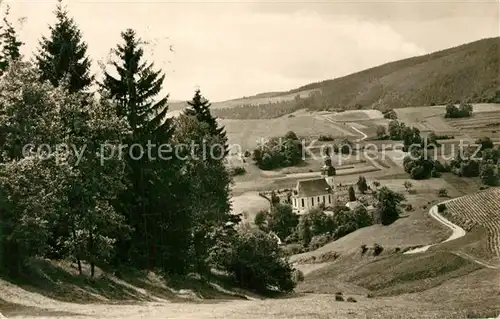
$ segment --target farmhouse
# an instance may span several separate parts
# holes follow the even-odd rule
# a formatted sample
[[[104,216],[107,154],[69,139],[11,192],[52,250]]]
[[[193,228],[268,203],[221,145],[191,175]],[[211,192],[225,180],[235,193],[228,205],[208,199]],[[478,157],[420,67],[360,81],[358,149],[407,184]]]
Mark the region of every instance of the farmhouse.
[[[296,188],[293,192],[292,199],[292,206],[295,212],[304,213],[315,207],[326,206],[334,206],[336,203],[336,197],[335,190],[336,190],[334,178],[335,174],[335,169],[332,165],[331,157],[325,157],[325,164],[322,169],[322,178],[307,180],[301,180],[297,182]]]

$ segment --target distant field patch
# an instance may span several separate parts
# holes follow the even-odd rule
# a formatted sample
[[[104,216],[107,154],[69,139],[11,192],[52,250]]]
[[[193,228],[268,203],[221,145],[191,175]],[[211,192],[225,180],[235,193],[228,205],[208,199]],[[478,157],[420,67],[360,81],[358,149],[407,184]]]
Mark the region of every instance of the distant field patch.
[[[237,214],[246,212],[246,216],[244,216],[247,220],[252,222],[255,218],[256,213],[261,210],[265,210],[269,209],[269,205],[270,205],[268,201],[262,197],[258,195],[258,192],[247,192],[237,196],[236,196],[231,199],[232,205],[232,211]]]
[[[376,110],[354,110],[350,111],[346,111],[337,113],[328,117],[332,120],[340,122],[352,122],[370,120],[383,119],[383,115],[380,111]]]
[[[480,113],[474,113],[470,118],[448,119],[447,122],[448,124],[458,130],[474,139],[482,137],[487,136],[493,139],[497,139],[500,138],[500,110],[498,111],[487,111]]]
[[[401,108],[395,109],[398,119],[404,122],[408,125],[413,123],[417,123],[429,117],[440,115],[445,115],[445,109],[440,107],[423,106],[421,107],[413,107]]]
[[[380,182],[382,186],[385,186],[394,191],[400,192],[406,195],[406,189],[404,186],[404,181],[411,181],[412,189],[419,193],[436,193],[436,191],[442,188],[451,189],[451,185],[443,179],[439,178],[435,178],[426,180],[411,180],[408,175],[408,179],[401,179],[381,180]]]
[[[496,103],[480,103],[476,104],[472,104],[473,106],[473,112],[475,113],[488,112],[495,112],[500,111],[500,104]],[[438,108],[445,109],[446,105],[441,105],[437,106],[433,106],[433,108]]]
[[[262,96],[258,95],[251,97],[231,100],[219,102],[213,102],[212,105],[213,108],[230,108],[245,105],[255,105],[273,103],[288,101],[295,100],[296,96],[300,96],[300,98],[306,98],[312,93],[320,89],[313,89],[311,90],[307,90],[295,93],[286,94],[282,95],[277,95],[281,93],[264,95]]]
[[[427,118],[421,123],[423,127],[424,128],[420,130],[422,131],[432,131],[438,134],[439,135],[454,135],[458,134],[458,133],[457,129],[452,126],[446,121],[444,117],[440,115],[441,116],[435,116]]]
[[[500,134],[495,135],[497,129],[500,129],[500,104],[488,104],[473,104],[473,114],[471,118],[448,119],[444,118],[446,105],[432,106],[412,107],[395,109],[398,119],[402,121],[407,125],[417,127],[420,131],[425,132],[433,131],[441,135],[456,135],[465,134],[473,138],[485,136],[496,137],[500,138]]]
[[[317,137],[320,135],[331,135],[335,138],[352,135],[348,130],[338,127],[333,123],[328,122],[319,116],[301,116],[299,117],[284,117],[276,119],[254,120],[241,120],[223,119],[219,121],[225,127],[230,144],[239,145],[243,151],[247,149],[251,150],[261,143],[272,137],[279,137],[283,136],[289,131],[294,131],[300,137]]]

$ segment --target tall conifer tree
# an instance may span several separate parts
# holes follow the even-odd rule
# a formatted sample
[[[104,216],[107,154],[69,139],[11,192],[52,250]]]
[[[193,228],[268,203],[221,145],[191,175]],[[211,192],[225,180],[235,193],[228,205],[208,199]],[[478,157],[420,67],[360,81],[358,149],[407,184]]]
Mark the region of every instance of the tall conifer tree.
[[[197,89],[191,101],[186,102],[190,106],[184,111],[185,115],[190,116],[194,116],[200,122],[208,124],[209,132],[208,132],[211,136],[215,136],[220,138],[220,142],[224,144],[225,155],[227,155],[229,150],[228,149],[226,131],[225,133],[224,127],[219,127],[216,118],[211,114],[210,109],[211,105],[209,101],[202,96],[201,91]]]
[[[190,187],[191,200],[189,205],[192,211],[193,221],[193,261],[198,273],[207,273],[208,266],[206,262],[210,251],[227,222],[231,221],[230,187],[231,179],[225,164],[225,160],[228,152],[227,137],[223,127],[219,127],[216,118],[211,115],[209,101],[202,96],[200,90],[196,90],[193,99],[187,102],[190,107],[178,118],[178,125],[186,130],[182,133],[183,144],[193,143],[199,147],[197,157],[191,157],[190,161],[186,162],[191,180]],[[202,148],[208,150],[208,154],[201,151]]]
[[[156,101],[154,98],[160,93],[165,77],[161,70],[155,71],[152,63],[143,62],[143,56],[144,52],[141,46],[141,39],[137,37],[135,31],[131,29],[128,29],[120,34],[124,43],[117,46],[114,52],[118,60],[112,63],[119,77],[115,77],[106,71],[104,81],[102,85],[119,104],[118,115],[122,117],[126,117],[135,135],[140,136],[148,135],[160,131],[162,135],[169,131],[172,124],[171,120],[165,118],[168,110],[168,94]]]
[[[41,81],[50,81],[56,88],[64,79],[69,78],[68,88],[69,92],[77,92],[85,90],[91,85],[93,78],[90,72],[91,61],[87,55],[87,44],[82,41],[82,36],[81,32],[73,19],[68,16],[68,12],[62,5],[62,1],[59,0],[55,13],[57,20],[54,26],[50,27],[51,34],[49,38],[43,36],[40,42],[40,47],[35,57],[37,65],[41,73]]]
[[[0,72],[4,72],[7,68],[10,62],[11,61],[21,59],[20,48],[23,44],[23,43],[17,39],[17,35],[14,28],[8,19],[9,14],[11,9],[7,6],[5,15],[3,21],[2,31],[0,34],[2,45],[0,64]]]
[[[147,268],[158,267],[167,272],[185,272],[190,239],[189,218],[182,196],[187,193],[187,189],[183,183],[184,179],[180,178],[176,159],[164,159],[169,155],[163,154],[164,158],[158,158],[155,147],[152,154],[156,159],[150,158],[137,152],[131,156],[127,151],[130,187],[122,195],[121,210],[135,231],[131,239],[122,241],[116,262],[122,262],[124,258],[129,260],[136,266]],[[118,45],[114,52],[116,60],[111,63],[117,75],[106,72],[101,86],[117,104],[116,114],[128,121],[131,131],[127,141],[127,145],[140,144],[146,150],[148,142],[152,145],[169,144],[173,133],[172,120],[165,117],[168,110],[168,95],[159,97],[165,77],[161,70],[154,70],[154,66],[143,59],[142,41],[133,30],[129,29],[121,33],[123,43]]]

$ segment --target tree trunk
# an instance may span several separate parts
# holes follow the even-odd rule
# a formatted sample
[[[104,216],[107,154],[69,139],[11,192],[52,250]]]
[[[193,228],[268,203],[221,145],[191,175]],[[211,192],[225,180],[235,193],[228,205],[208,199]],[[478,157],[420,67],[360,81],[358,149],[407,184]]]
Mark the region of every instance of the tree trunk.
[[[94,242],[92,229],[90,226],[89,237],[89,244],[88,251],[90,259],[91,273],[91,278],[94,278],[95,271],[94,252]]]
[[[75,255],[75,259],[76,257],[78,267],[79,275],[82,275],[82,269],[81,260],[79,256],[78,249]],[[74,223],[73,224],[72,230],[73,242],[76,243],[77,237],[76,239],[76,234],[75,230]]]

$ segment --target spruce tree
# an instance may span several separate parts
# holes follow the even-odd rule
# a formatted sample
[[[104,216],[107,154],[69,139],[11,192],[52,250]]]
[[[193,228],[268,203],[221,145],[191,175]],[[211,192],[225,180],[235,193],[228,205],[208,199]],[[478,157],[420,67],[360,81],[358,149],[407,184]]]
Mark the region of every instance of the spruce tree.
[[[211,136],[218,137],[224,148],[224,156],[228,155],[228,149],[226,131],[225,133],[224,127],[219,127],[216,119],[211,113],[209,109],[211,105],[209,101],[202,96],[201,91],[197,89],[191,101],[186,102],[190,106],[184,111],[185,115],[190,116],[194,116],[199,122],[208,124],[208,132]]]
[[[146,136],[159,131],[163,134],[170,131],[171,124],[171,120],[165,118],[168,111],[168,94],[156,101],[154,99],[161,91],[165,75],[160,70],[156,71],[153,68],[153,63],[147,63],[142,61],[144,52],[141,47],[142,41],[136,35],[135,30],[128,29],[120,34],[125,44],[118,45],[114,52],[118,61],[112,62],[119,76],[115,77],[105,71],[105,78],[101,86],[109,92],[110,96],[118,101],[118,107],[117,112],[119,116],[126,117],[135,136]]]
[[[5,15],[3,20],[4,24],[0,29],[4,31],[0,34],[2,45],[2,52],[0,62],[0,72],[3,73],[7,68],[10,62],[16,60],[20,59],[21,56],[20,51],[20,47],[24,44],[17,39],[16,31],[8,19],[9,14],[10,10],[9,6],[7,6]]]
[[[130,239],[122,239],[115,263],[121,263],[125,260],[130,260],[134,266],[144,268],[160,268],[167,272],[181,272],[187,269],[185,265],[188,254],[190,236],[189,225],[189,215],[183,199],[187,192],[184,183],[185,179],[179,177],[178,161],[174,158],[166,159],[168,155],[163,153],[160,159],[154,148],[151,155],[158,159],[148,158],[138,152],[131,154],[127,149],[128,189],[122,194],[119,208],[135,231]],[[142,145],[145,151],[149,142],[153,145],[169,144],[173,133],[172,120],[165,117],[168,110],[168,95],[157,98],[161,91],[165,76],[161,70],[156,71],[153,64],[143,60],[144,53],[141,40],[132,29],[128,29],[120,34],[123,41],[114,51],[115,61],[111,63],[116,72],[115,76],[106,71],[101,86],[103,91],[116,102],[116,114],[127,121],[131,131],[125,142],[129,145]],[[141,151],[135,147],[134,151]]]
[[[177,120],[179,144],[190,145],[196,145],[196,149],[188,150],[191,155],[188,160],[183,162],[184,167],[190,179],[190,198],[189,205],[193,222],[192,232],[193,236],[193,251],[194,255],[191,259],[195,264],[195,270],[199,273],[206,273],[209,268],[206,263],[210,250],[219,239],[219,231],[231,218],[230,189],[231,178],[225,164],[225,159],[228,152],[226,135],[223,127],[219,127],[217,121],[211,114],[209,101],[202,96],[200,90],[196,90],[193,100],[187,102],[190,106]],[[202,149],[209,151],[208,155]]]
[[[41,81],[49,81],[56,87],[60,85],[63,80],[69,77],[68,90],[72,93],[82,91],[89,87],[93,81],[93,77],[90,73],[91,62],[87,55],[87,44],[82,41],[82,34],[73,19],[68,16],[68,12],[62,5],[61,0],[59,0],[55,13],[57,20],[56,24],[50,27],[51,34],[49,38],[43,36],[40,42],[40,47],[35,57],[37,65],[41,73]]]

